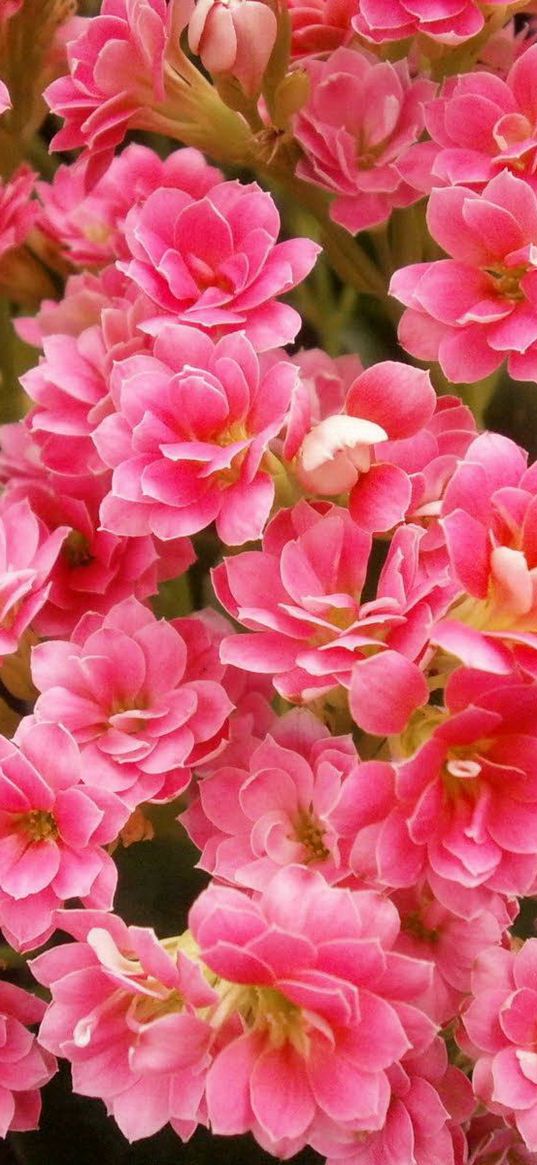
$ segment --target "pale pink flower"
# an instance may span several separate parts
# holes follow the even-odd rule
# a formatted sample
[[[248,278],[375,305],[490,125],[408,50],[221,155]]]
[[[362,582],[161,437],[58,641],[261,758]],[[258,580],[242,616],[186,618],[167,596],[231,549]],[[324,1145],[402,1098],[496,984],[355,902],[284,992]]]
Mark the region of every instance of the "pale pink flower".
[[[47,603],[51,588],[51,574],[69,531],[68,524],[57,523],[53,531],[32,511],[25,495],[27,486],[23,486],[21,500],[3,497],[0,512],[0,657],[16,651],[21,636]]]
[[[515,379],[533,379],[537,363],[537,272],[535,268],[537,252],[537,194],[528,183],[505,170],[488,182],[481,194],[462,186],[433,190],[426,215],[430,233],[452,258],[416,264],[401,269],[392,278],[390,292],[407,306],[399,325],[399,338],[405,348],[420,359],[438,360],[447,378],[458,383],[478,380],[490,374],[508,357],[508,370]]]
[[[0,79],[0,115],[7,111],[7,110],[11,108],[11,100],[8,88],[4,82]]]
[[[36,174],[27,165],[22,165],[8,182],[0,184],[0,259],[8,251],[24,243],[35,222],[38,208],[37,202],[32,199],[36,181]]]
[[[351,1126],[320,1119],[314,1127],[311,1140],[316,1149],[327,1156],[327,1165],[410,1165],[465,1165],[465,1144],[460,1123],[470,1116],[475,1106],[471,1085],[461,1070],[449,1064],[445,1043],[438,1037],[425,1052],[415,1055],[407,1054],[401,1063],[389,1068],[387,1073],[391,1090],[391,1099],[384,1125],[379,1131],[363,1132]]]
[[[357,0],[358,12],[352,23],[355,31],[376,43],[403,39],[418,34],[425,35],[448,45],[456,45],[477,35],[482,29],[484,24],[483,5],[477,0],[440,0],[432,6],[430,0]],[[487,6],[493,10],[501,5],[501,0],[488,0]]]
[[[199,329],[170,324],[156,337],[152,356],[138,356],[116,364],[111,374],[110,391],[116,411],[102,422],[92,436],[103,461],[113,469],[111,489],[101,505],[101,522],[106,529],[125,535],[151,533],[166,540],[197,532],[216,520],[217,533],[225,544],[234,545],[259,538],[274,500],[274,483],[266,457],[271,441],[284,425],[298,377],[296,367],[289,361],[273,363],[265,373],[249,340],[242,334],[232,334],[215,343]]]
[[[69,276],[65,283],[63,299],[59,300],[43,298],[35,315],[16,317],[13,322],[17,333],[26,343],[42,349],[45,336],[69,335],[75,337],[91,326],[105,323],[109,316],[114,320],[121,315],[128,314],[134,304],[141,302],[142,298],[115,265],[110,265],[97,273],[86,271]]]
[[[68,636],[78,621],[89,610],[105,613],[115,604],[134,593],[140,600],[157,592],[159,581],[181,575],[194,561],[194,551],[189,539],[183,537],[163,546],[150,536],[126,537],[111,534],[100,527],[98,513],[104,490],[100,479],[87,477],[83,496],[75,496],[82,479],[48,476],[41,468],[33,479],[10,482],[0,501],[0,521],[15,508],[17,514],[23,506],[43,539],[47,536],[55,552],[48,566],[47,577],[48,586],[25,623],[37,618],[36,629],[40,635]],[[25,617],[24,605],[15,612],[17,628]],[[33,534],[24,549],[26,566],[33,544]],[[16,535],[21,539],[20,528]]]
[[[392,950],[400,926],[394,905],[369,891],[352,892],[328,886],[320,874],[296,865],[277,872],[261,896],[254,900],[239,890],[213,885],[200,896],[190,911],[190,926],[204,963],[223,980],[218,989],[222,999],[213,1022],[234,1014],[241,1021],[239,1029],[232,1028],[208,1071],[206,1094],[209,1118],[216,1134],[233,1135],[251,1130],[264,1147],[277,1154],[281,1145],[292,1144],[294,1151],[308,1143],[315,1118],[321,1113],[337,1122],[351,1122],[356,1129],[382,1128],[390,1099],[389,1071],[413,1045],[416,1051],[429,1048],[436,1028],[411,1002],[429,980],[430,964],[398,954]]]
[[[419,189],[428,192],[435,186],[460,184],[479,190],[503,168],[511,170],[518,177],[523,177],[537,189],[537,101],[533,83],[537,61],[537,45],[533,45],[520,55],[504,80],[489,72],[481,71],[450,78],[445,82],[439,97],[428,104],[425,115],[426,127],[433,141],[413,146],[403,161],[402,173]]]
[[[151,611],[132,598],[112,608],[105,617],[89,612],[74,629],[70,642],[56,641],[40,644],[32,653],[32,677],[40,693],[35,708],[36,719],[61,722],[79,744],[85,774],[91,783],[116,792],[131,809],[149,799],[172,800],[188,786],[192,766],[209,758],[219,748],[232,705],[220,682],[211,678],[198,679],[190,664],[188,646],[181,634],[182,620],[158,621]],[[187,620],[190,640],[196,643],[196,632],[205,646],[204,627],[198,618]]]
[[[223,661],[245,669],[272,674],[277,692],[293,702],[307,702],[336,690],[333,697],[337,705],[348,688],[352,716],[366,731],[381,735],[402,730],[412,710],[428,699],[427,684],[418,665],[424,656],[436,612],[443,614],[456,591],[444,570],[428,580],[419,563],[419,545],[426,532],[412,525],[397,530],[379,580],[376,597],[362,604],[360,596],[365,582],[371,546],[371,536],[357,526],[344,508],[321,503],[302,502],[290,510],[281,510],[266,528],[262,550],[246,552],[226,560],[212,572],[215,591],[224,608],[248,629],[248,633],[226,638],[220,648]]]
[[[297,166],[297,176],[336,194],[329,209],[332,219],[353,233],[384,222],[395,207],[408,206],[421,195],[404,181],[397,167],[398,157],[418,139],[424,128],[423,104],[435,93],[435,84],[423,78],[411,79],[406,61],[381,62],[367,51],[339,48],[326,61],[310,60],[305,63],[311,83],[311,96],[294,121],[294,133],[305,154]]]
[[[470,666],[494,673],[509,673],[517,664],[535,676],[537,668],[537,557],[534,534],[537,510],[537,469],[534,465],[527,469],[527,453],[501,434],[484,433],[473,441],[447,487],[443,503],[441,522],[451,563],[452,574],[460,589],[459,596],[445,619],[433,630],[432,641]]]
[[[471,1044],[469,1049],[477,1060],[473,1076],[473,1085],[477,1096],[493,1111],[512,1118],[527,1148],[533,1152],[537,1151],[537,1099],[535,1035],[537,951],[537,939],[531,938],[517,951],[494,948],[482,953],[476,963],[472,984],[473,998],[464,1013],[464,1025]]]
[[[292,33],[291,54],[294,59],[331,52],[347,42],[352,37],[351,20],[356,10],[356,0],[287,0],[291,21]]]
[[[78,941],[57,947],[33,959],[31,966],[37,980],[51,989],[52,999],[38,1034],[43,1046],[70,1060],[75,1093],[101,1098],[129,1141],[153,1135],[169,1121],[177,1134],[187,1140],[200,1120],[205,1123],[202,1099],[213,1031],[196,1009],[206,1009],[217,999],[198,966],[181,948],[180,939],[158,941],[152,929],[126,925],[119,917],[90,910],[61,913],[57,922]]]
[[[172,319],[211,330],[218,336],[243,329],[258,351],[273,348],[293,341],[301,324],[300,315],[288,305],[276,302],[276,298],[291,290],[310,273],[320,248],[308,238],[296,238],[277,243],[281,220],[272,197],[255,183],[246,184],[230,181],[218,184],[203,198],[196,198],[181,190],[161,188],[150,194],[142,207],[131,210],[126,220],[126,240],[132,260],[118,264],[154,303],[158,311],[146,327],[158,332],[166,320]]]
[[[46,1009],[45,1003],[28,992],[8,982],[0,981],[0,1138],[4,1138],[8,1132],[24,1132],[37,1128],[41,1109],[40,1090],[54,1074],[56,1067],[55,1058],[39,1047],[34,1036],[28,1029],[42,1019]]]
[[[153,150],[138,144],[131,144],[121,154],[114,158],[101,178],[87,191],[87,157],[74,164],[60,166],[50,182],[40,181],[36,187],[42,207],[38,217],[38,226],[60,246],[66,258],[77,266],[102,266],[120,257],[128,257],[123,231],[125,218],[132,206],[141,204],[153,190],[159,187],[174,187],[185,191],[196,198],[202,198],[214,185],[223,180],[220,172],[208,164],[197,150],[187,148],[174,151],[164,160]]]
[[[229,75],[236,78],[246,94],[252,98],[259,94],[264,75],[276,40],[278,25],[276,16],[270,5],[262,0],[197,0],[188,25],[188,41],[191,51],[200,57],[204,67],[212,76]]]
[[[349,875],[348,857],[353,837],[353,808],[355,797],[353,770],[360,761],[351,737],[334,737],[308,710],[294,710],[276,720],[269,734],[241,764],[214,764],[209,776],[198,782],[196,796],[180,819],[193,841],[202,851],[199,866],[218,878],[261,891],[279,867],[295,863],[318,869],[329,883],[341,881]]]
[[[82,758],[74,739],[61,725],[35,722],[31,716],[20,722],[13,742],[0,737],[0,925],[10,943],[18,949],[27,950],[42,944],[56,928],[56,910],[71,898],[80,898],[86,906],[107,909],[111,907],[117,879],[116,867],[104,846],[115,840],[129,813],[117,796],[82,781]]]

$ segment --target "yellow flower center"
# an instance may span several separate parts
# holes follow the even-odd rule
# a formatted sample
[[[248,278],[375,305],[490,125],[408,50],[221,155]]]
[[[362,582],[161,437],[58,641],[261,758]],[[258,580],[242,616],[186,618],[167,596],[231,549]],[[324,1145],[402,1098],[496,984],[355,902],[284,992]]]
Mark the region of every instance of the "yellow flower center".
[[[50,812],[42,810],[33,810],[20,816],[19,821],[19,828],[28,835],[31,840],[35,842],[44,841],[55,841],[59,835],[59,831],[54,816]]]

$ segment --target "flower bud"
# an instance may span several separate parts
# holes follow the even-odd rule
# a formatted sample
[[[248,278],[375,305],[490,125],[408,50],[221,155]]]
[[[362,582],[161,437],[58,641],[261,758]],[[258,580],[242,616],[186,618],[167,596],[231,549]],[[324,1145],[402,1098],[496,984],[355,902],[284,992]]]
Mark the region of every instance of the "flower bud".
[[[277,22],[275,14],[268,5],[260,0],[198,0],[189,24],[188,39],[190,49],[200,57],[204,66],[211,75],[230,74],[236,78],[247,95],[252,97],[259,93],[264,72],[268,64],[277,35]]]

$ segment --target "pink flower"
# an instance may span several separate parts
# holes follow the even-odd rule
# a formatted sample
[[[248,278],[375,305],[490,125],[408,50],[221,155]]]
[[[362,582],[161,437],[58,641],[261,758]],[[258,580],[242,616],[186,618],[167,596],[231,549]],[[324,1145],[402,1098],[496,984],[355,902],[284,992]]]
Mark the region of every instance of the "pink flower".
[[[209,1118],[216,1134],[233,1135],[251,1130],[262,1145],[280,1156],[280,1146],[296,1151],[308,1142],[319,1114],[363,1130],[383,1127],[390,1098],[389,1071],[413,1044],[416,1050],[430,1047],[435,1028],[411,1002],[427,982],[430,971],[429,964],[397,954],[392,949],[399,927],[394,905],[369,891],[353,892],[328,886],[320,874],[294,865],[277,872],[262,895],[254,900],[240,891],[213,885],[200,896],[190,911],[190,926],[204,962],[221,980],[219,1013],[240,1018],[240,1028],[232,1028],[208,1071],[206,1094]]]
[[[483,28],[484,20],[481,3],[477,0],[441,0],[432,6],[429,0],[358,0],[358,14],[352,22],[355,31],[376,43],[403,39],[418,34],[425,35],[448,45],[455,45],[476,36]],[[488,6],[493,10],[500,5],[501,0],[489,0]]]
[[[0,188],[0,257],[13,248],[21,246],[25,241],[35,222],[38,207],[36,202],[31,199],[35,187],[36,175],[28,166],[22,165],[16,172],[9,182],[1,183]]]
[[[105,613],[117,603],[132,594],[141,599],[156,593],[159,581],[180,575],[193,561],[193,549],[189,539],[178,539],[163,548],[151,536],[125,537],[110,534],[99,526],[98,512],[103,493],[99,478],[86,478],[85,497],[72,496],[69,478],[47,477],[43,472],[34,480],[11,483],[0,501],[0,520],[11,510],[24,504],[37,528],[43,531],[42,537],[50,532],[51,545],[56,551],[48,569],[48,589],[29,618],[37,618],[36,628],[41,635],[68,636],[78,621],[89,609]],[[17,612],[17,629],[24,612]],[[80,479],[74,479],[74,485],[80,487]],[[32,543],[23,551],[27,556]]]
[[[126,215],[133,205],[142,203],[153,190],[160,187],[172,187],[184,190],[195,198],[201,198],[222,179],[221,173],[209,165],[197,150],[187,148],[174,151],[163,161],[155,151],[139,144],[129,145],[119,156],[114,157],[106,171],[88,193],[87,188],[88,158],[75,164],[59,166],[51,182],[38,182],[37,189],[42,206],[38,219],[39,228],[57,242],[70,262],[80,266],[101,266],[119,257],[128,258],[123,232]]]
[[[445,573],[428,580],[419,566],[419,546],[425,531],[409,525],[396,533],[378,583],[376,598],[362,604],[360,599],[368,567],[371,539],[341,507],[301,502],[291,510],[281,510],[266,529],[262,551],[246,552],[226,560],[212,572],[216,594],[225,609],[247,628],[249,633],[229,637],[222,642],[221,659],[244,669],[272,674],[277,692],[293,702],[307,702],[343,687],[331,697],[338,705],[349,687],[352,716],[366,731],[381,735],[401,731],[413,709],[428,700],[427,686],[417,663],[425,649],[434,620],[433,611],[444,612],[454,591]]]
[[[275,13],[269,5],[261,0],[197,0],[188,25],[188,40],[191,51],[200,56],[205,69],[214,76],[229,75],[236,78],[246,94],[252,98],[259,94],[263,77],[276,40],[278,25]]]
[[[460,589],[459,596],[445,619],[435,629],[432,638],[443,649],[469,665],[492,673],[507,674],[518,664],[534,675],[537,667],[537,632],[536,556],[534,531],[537,508],[537,471],[535,467],[526,468],[527,454],[510,440],[500,435],[485,433],[473,442],[447,488],[442,508],[442,525],[454,577]]]
[[[305,154],[297,168],[298,176],[336,194],[330,208],[331,217],[353,234],[387,220],[393,208],[406,206],[417,200],[419,194],[404,181],[397,168],[398,158],[420,135],[424,127],[423,104],[434,95],[435,86],[426,79],[411,80],[406,61],[380,62],[368,52],[338,48],[326,61],[310,60],[306,65],[311,84],[311,97],[295,119],[294,133]]]
[[[54,641],[37,646],[32,653],[32,677],[40,693],[34,712],[38,720],[61,722],[79,744],[85,773],[91,783],[116,792],[131,809],[148,799],[171,800],[181,793],[189,783],[191,766],[208,758],[218,747],[232,706],[221,684],[214,679],[191,677],[187,644],[181,635],[181,620],[158,622],[150,611],[132,598],[112,608],[106,617],[91,613],[83,617],[68,642]],[[187,621],[189,637],[196,643],[196,623],[204,645],[204,625],[194,618]]]
[[[535,269],[535,245],[537,241],[537,194],[526,181],[504,171],[485,185],[481,195],[465,187],[437,189],[431,194],[427,216],[429,229],[433,237],[452,257],[432,262],[415,264],[396,272],[390,286],[391,293],[408,307],[400,323],[399,338],[405,348],[420,359],[438,360],[448,379],[457,382],[475,381],[489,375],[508,357],[508,370],[515,379],[533,379],[536,366],[537,340],[537,275]]]
[[[85,905],[106,909],[111,908],[117,877],[115,865],[103,846],[115,840],[128,815],[121,801],[112,794],[82,782],[82,760],[78,747],[70,734],[60,725],[35,722],[29,717],[21,721],[13,743],[0,736],[0,924],[9,942],[18,949],[30,949],[43,943],[56,928],[55,914],[68,898],[81,898]]]
[[[150,194],[143,206],[132,210],[126,220],[126,241],[133,259],[119,265],[156,305],[158,312],[147,328],[158,332],[166,320],[172,319],[213,331],[218,336],[243,329],[257,350],[273,348],[293,340],[302,322],[294,308],[274,301],[301,282],[312,269],[320,247],[307,238],[276,242],[280,227],[280,218],[272,197],[255,183],[246,185],[232,181],[218,184],[203,198],[196,198],[181,190],[161,188]]]
[[[517,952],[492,948],[477,959],[472,988],[474,997],[464,1014],[464,1023],[476,1061],[473,1078],[475,1094],[495,1112],[512,1117],[527,1149],[537,1151],[537,1101],[535,1031],[537,939],[528,939]]]
[[[535,1156],[525,1146],[517,1130],[501,1116],[489,1112],[473,1117],[465,1131],[469,1154],[468,1161],[469,1165],[535,1165]]]
[[[115,365],[111,378],[111,396],[117,411],[102,422],[93,436],[102,460],[114,469],[111,488],[101,507],[102,526],[119,534],[152,534],[168,540],[199,531],[215,520],[218,535],[228,546],[259,538],[274,500],[274,485],[267,459],[270,442],[284,425],[297,379],[297,368],[290,362],[273,363],[264,374],[252,344],[243,334],[231,334],[216,343],[197,328],[169,325],[157,336],[152,356],[138,356]]]
[[[359,760],[351,737],[333,737],[317,718],[305,710],[294,710],[275,721],[270,733],[241,764],[213,765],[211,773],[197,784],[197,796],[180,818],[189,835],[202,851],[199,865],[213,876],[261,891],[279,867],[295,863],[318,869],[329,883],[341,881],[349,875],[348,856],[353,835],[354,770]],[[376,768],[366,765],[373,779]]]
[[[197,1014],[197,1009],[207,1009],[216,998],[196,963],[181,948],[181,939],[158,941],[152,929],[126,926],[120,918],[91,910],[62,913],[61,926],[78,940],[49,950],[32,961],[32,971],[38,981],[50,988],[53,998],[40,1028],[40,1043],[71,1062],[74,1092],[101,1098],[129,1141],[156,1134],[168,1121],[183,1140],[191,1135],[200,1119],[205,1123],[201,1105],[212,1034],[208,1023]]]
[[[151,114],[152,108],[165,102],[165,68],[171,47],[172,33],[178,38],[182,27],[186,24],[191,6],[190,0],[178,1],[167,6],[166,0],[103,0],[99,15],[85,21],[81,33],[66,46],[70,73],[53,82],[46,91],[46,99],[52,111],[65,119],[65,124],[55,137],[53,144],[56,150],[68,150],[87,145],[95,153],[102,153],[104,165],[111,152],[123,139],[127,130],[133,127],[151,129],[153,125]]]
[[[292,29],[292,40],[291,55],[295,59],[322,53],[332,52],[350,39],[352,35],[351,19],[356,9],[356,0],[288,0]]]
[[[39,1047],[35,1037],[27,1029],[42,1020],[46,1007],[45,1003],[21,988],[3,981],[0,984],[0,1138],[4,1138],[9,1131],[22,1132],[37,1128],[41,1107],[40,1090],[54,1074],[56,1066],[55,1058]]]
[[[537,63],[537,45],[533,45],[518,57],[504,80],[489,72],[481,71],[450,78],[445,82],[438,100],[430,101],[425,114],[426,127],[433,141],[413,146],[404,160],[403,172],[408,181],[416,184],[419,189],[429,192],[433,186],[462,184],[478,191],[503,168],[513,171],[517,177],[523,177],[537,189],[537,99],[534,92],[533,80]]]
[[[51,532],[31,509],[27,499],[23,495],[19,501],[4,496],[0,512],[0,657],[15,652],[22,634],[37,616],[47,602],[51,588],[51,574],[63,544],[69,533],[68,525],[58,525]]]
[[[0,115],[7,111],[7,110],[11,108],[11,100],[8,88],[4,82],[0,80]]]

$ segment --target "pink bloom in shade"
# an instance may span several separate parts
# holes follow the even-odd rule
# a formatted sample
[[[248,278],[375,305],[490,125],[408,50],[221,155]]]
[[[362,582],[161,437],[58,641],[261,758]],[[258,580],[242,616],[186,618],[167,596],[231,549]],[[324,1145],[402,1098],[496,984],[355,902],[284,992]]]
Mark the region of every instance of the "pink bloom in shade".
[[[427,36],[448,45],[456,45],[477,35],[484,26],[483,5],[477,0],[441,0],[433,5],[429,0],[358,0],[358,13],[352,22],[355,31],[373,42],[381,44],[387,41],[400,40],[419,34]],[[501,5],[501,0],[487,0],[486,7],[493,11]]]
[[[280,866],[299,864],[318,869],[329,883],[341,881],[349,875],[348,857],[353,837],[353,808],[355,797],[353,770],[360,762],[351,737],[333,737],[317,718],[305,710],[294,710],[276,721],[269,734],[241,764],[214,765],[210,774],[198,783],[196,797],[180,818],[191,838],[203,852],[199,864],[213,876],[261,891]],[[375,763],[364,766],[373,781],[376,774]]]
[[[40,1090],[54,1074],[56,1066],[55,1058],[37,1045],[36,1038],[28,1029],[42,1019],[46,1009],[45,1003],[21,988],[5,981],[0,981],[0,1138],[4,1138],[9,1131],[22,1132],[37,1129],[41,1107]]]
[[[420,568],[419,545],[426,531],[410,525],[397,531],[380,577],[376,599],[361,604],[372,538],[354,523],[348,512],[340,507],[302,502],[290,510],[281,510],[266,529],[262,551],[246,552],[226,560],[212,572],[215,591],[224,608],[248,629],[248,633],[229,637],[222,642],[221,659],[244,669],[272,674],[277,692],[293,702],[308,702],[339,687],[350,690],[351,715],[366,731],[381,735],[401,731],[413,709],[428,700],[427,686],[417,663],[424,657],[436,611],[444,613],[454,592],[445,572],[429,581]],[[340,704],[342,693],[335,692],[333,699]]]
[[[11,100],[9,92],[7,87],[4,82],[0,80],[0,115],[6,111],[11,108]]]
[[[292,31],[291,53],[293,60],[313,55],[332,52],[348,41],[352,37],[351,19],[356,9],[356,0],[288,0]]]
[[[86,328],[101,323],[104,311],[112,310],[110,314],[115,318],[119,311],[128,312],[130,306],[138,301],[138,297],[124,275],[113,264],[101,270],[98,274],[86,271],[67,277],[62,300],[43,299],[36,314],[31,316],[18,316],[14,321],[15,330],[25,343],[42,349],[44,336],[57,335],[79,336]]]
[[[535,1165],[535,1155],[524,1144],[516,1128],[506,1122],[503,1117],[492,1113],[474,1115],[465,1130],[466,1139],[468,1147],[468,1165]]]
[[[59,166],[51,182],[38,182],[37,190],[42,206],[38,219],[39,228],[59,244],[69,261],[78,266],[102,266],[120,257],[128,257],[123,231],[126,215],[133,205],[142,203],[149,194],[158,187],[176,187],[197,198],[203,197],[214,185],[223,180],[220,172],[208,164],[198,150],[187,148],[174,151],[164,160],[153,150],[138,144],[131,144],[113,160],[101,179],[87,192],[87,157],[75,164]]]
[[[298,377],[297,369],[289,360],[272,364],[265,373],[247,336],[235,332],[215,343],[199,329],[169,324],[156,337],[152,356],[137,356],[114,365],[109,388],[116,411],[102,422],[93,435],[101,459],[113,469],[111,488],[100,509],[103,528],[124,535],[152,533],[166,540],[197,532],[216,520],[217,533],[225,544],[234,545],[259,538],[274,500],[274,484],[267,458],[270,442],[284,425]]]
[[[537,669],[537,552],[534,532],[537,512],[537,471],[535,465],[527,469],[527,454],[509,439],[500,435],[486,433],[475,439],[453,476],[445,493],[441,522],[455,580],[460,588],[459,596],[447,616],[435,628],[431,640],[470,666],[494,673],[509,673],[517,664],[534,675]]]
[[[254,900],[239,890],[213,885],[200,896],[190,911],[190,925],[204,963],[222,979],[220,1013],[237,1017],[242,1022],[230,1032],[208,1071],[206,1094],[209,1118],[216,1134],[233,1135],[251,1130],[264,1147],[277,1152],[280,1145],[291,1142],[294,1151],[308,1143],[315,1120],[321,1113],[337,1122],[351,1122],[357,1130],[382,1128],[390,1098],[389,1072],[411,1046],[424,1051],[434,1039],[435,1027],[412,1002],[429,978],[430,964],[393,952],[399,925],[394,905],[373,892],[344,890],[328,886],[319,873],[294,865],[276,873],[261,896]]]
[[[479,380],[498,368],[507,356],[509,373],[516,379],[534,378],[537,358],[537,273],[535,266],[537,235],[537,194],[528,183],[505,170],[487,183],[481,194],[462,186],[434,190],[430,197],[427,216],[430,233],[452,258],[411,265],[395,273],[389,291],[407,306],[399,325],[399,338],[405,348],[420,359],[438,360],[447,378],[457,383]]]
[[[53,641],[39,645],[32,653],[32,677],[40,693],[34,711],[38,720],[62,722],[80,746],[85,774],[91,783],[116,792],[131,809],[149,799],[172,800],[188,787],[191,766],[208,759],[221,745],[232,704],[220,682],[210,678],[191,677],[187,644],[181,634],[181,620],[160,621],[133,597],[114,607],[105,617],[92,613],[83,617],[73,632],[70,642]],[[196,630],[205,644],[203,623],[195,618],[188,620],[188,635],[195,644]]]
[[[52,999],[38,1035],[43,1046],[70,1060],[75,1093],[101,1098],[129,1142],[154,1134],[169,1121],[177,1134],[187,1140],[200,1120],[205,1123],[203,1092],[213,1032],[207,1022],[197,1014],[198,1009],[207,1009],[217,998],[197,964],[189,956],[188,943],[182,951],[180,938],[159,942],[151,929],[126,925],[119,917],[92,910],[73,910],[59,914],[58,923],[78,940],[45,952],[32,961],[31,968],[37,980],[51,989]]]
[[[214,76],[229,75],[236,78],[246,94],[252,98],[259,94],[264,75],[276,40],[278,25],[275,13],[269,5],[261,0],[197,0],[188,25],[188,40],[191,51],[200,56],[205,69]]]
[[[171,43],[188,21],[192,0],[177,0],[168,6],[165,0],[103,0],[99,15],[86,20],[79,35],[67,45],[67,54],[70,73],[54,81],[45,91],[46,99],[52,111],[66,121],[52,142],[56,150],[69,150],[88,145],[93,154],[101,153],[103,167],[114,149],[123,139],[128,128],[154,128],[151,114],[154,106],[165,102],[165,68],[171,50],[180,51]]]
[[[20,246],[24,243],[35,222],[38,206],[36,201],[32,200],[32,195],[35,187],[36,175],[28,166],[22,165],[8,182],[0,183],[0,259],[7,251]]]
[[[32,510],[24,495],[25,487],[20,501],[3,497],[0,513],[0,657],[16,651],[21,636],[47,603],[51,588],[51,574],[69,530],[68,526],[58,524],[52,532]]]
[[[466,1165],[465,1141],[460,1124],[473,1112],[475,1101],[470,1083],[464,1073],[449,1063],[445,1043],[438,1037],[426,1052],[417,1055],[407,1054],[401,1063],[389,1068],[387,1074],[391,1089],[391,1101],[383,1127],[377,1131],[363,1133],[348,1125],[322,1120],[315,1124],[311,1140],[315,1148],[327,1157],[326,1165],[413,1165]]]
[[[398,158],[420,135],[424,127],[423,105],[435,93],[435,84],[425,79],[411,80],[406,61],[381,62],[366,50],[354,51],[340,47],[325,61],[309,60],[306,65],[311,84],[311,97],[295,119],[294,133],[305,154],[297,166],[297,176],[336,194],[330,208],[331,218],[353,233],[384,222],[394,208],[407,206],[419,198],[419,193],[404,181],[397,168]]]
[[[117,871],[112,859],[103,847],[115,840],[129,812],[115,795],[82,781],[82,758],[74,739],[61,725],[35,722],[31,716],[21,721],[13,742],[0,737],[0,924],[7,939],[17,949],[27,950],[40,945],[55,931],[56,912],[68,899],[79,898],[89,907],[110,910],[117,880]]]
[[[513,1119],[525,1145],[532,1152],[537,1151],[537,1099],[535,1033],[535,1018],[537,1010],[536,976],[537,968],[537,939],[526,940],[518,951],[491,948],[480,955],[476,961],[472,985],[473,997],[463,1015],[464,1026],[470,1042],[469,1050],[476,1060],[473,1077],[473,1084],[476,1096],[495,1112]]]
[[[159,581],[181,575],[195,559],[190,539],[181,538],[163,546],[149,536],[135,538],[113,535],[99,528],[98,510],[103,491],[98,479],[87,477],[85,497],[72,496],[71,486],[80,487],[80,479],[48,477],[41,472],[35,480],[10,483],[0,502],[0,520],[16,505],[24,504],[34,523],[48,535],[56,552],[48,568],[48,588],[30,618],[37,618],[36,629],[40,635],[68,636],[78,621],[89,609],[105,613],[117,603],[132,594],[141,600],[157,592]]]
[[[472,968],[478,953],[499,941],[511,919],[502,901],[498,899],[496,914],[490,909],[481,910],[470,923],[448,909],[437,900],[426,882],[421,881],[418,885],[391,893],[391,899],[397,907],[401,918],[401,931],[395,948],[407,955],[430,960],[435,965],[431,984],[420,1001],[423,1010],[439,1023],[445,1024],[457,1016],[461,1003],[470,990]]]
[[[537,65],[537,45],[532,45],[516,60],[505,80],[489,72],[481,71],[450,78],[444,84],[440,96],[428,105],[425,116],[426,126],[433,141],[413,146],[404,160],[403,172],[408,181],[427,192],[436,186],[462,184],[478,191],[503,168],[514,171],[517,177],[523,177],[537,190],[537,98],[534,91],[534,78]]]
[[[217,336],[243,329],[258,351],[274,348],[294,340],[301,324],[300,315],[288,305],[276,302],[276,298],[290,291],[310,273],[320,248],[309,239],[299,238],[277,243],[281,220],[272,197],[255,183],[245,185],[235,180],[217,184],[204,198],[196,198],[182,190],[161,188],[150,194],[143,206],[133,208],[126,220],[126,240],[132,260],[118,265],[156,305],[156,317],[145,325],[148,330],[159,331],[165,321],[171,319],[212,331]]]

